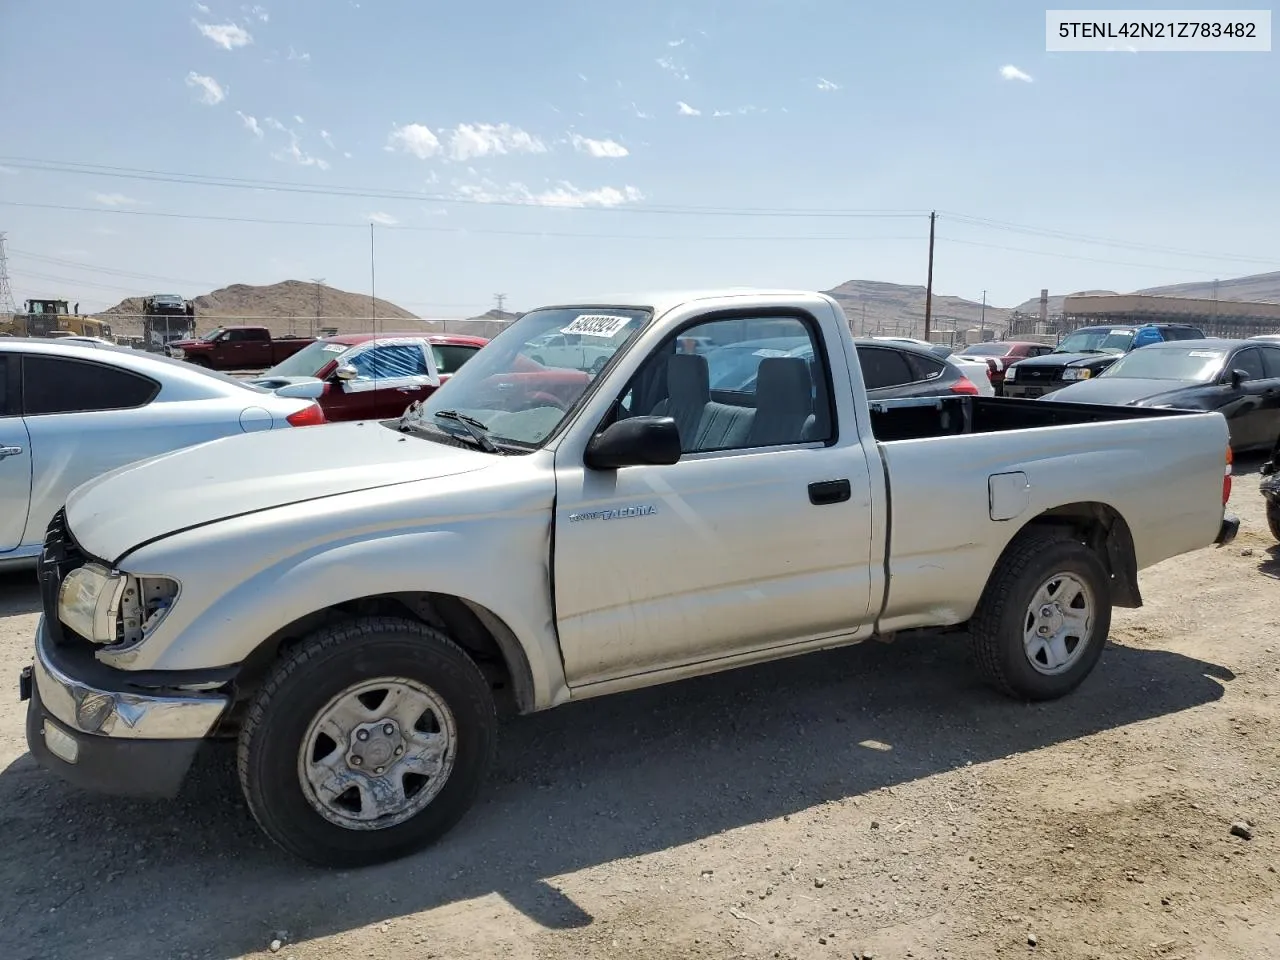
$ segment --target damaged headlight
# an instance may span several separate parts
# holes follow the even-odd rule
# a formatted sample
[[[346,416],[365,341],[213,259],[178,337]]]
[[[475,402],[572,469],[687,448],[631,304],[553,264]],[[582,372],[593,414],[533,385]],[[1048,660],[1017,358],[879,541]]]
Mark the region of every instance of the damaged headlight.
[[[110,571],[100,564],[90,563],[70,572],[59,590],[58,619],[72,631],[95,643],[126,649],[148,637],[166,616],[180,592],[178,582],[167,577],[147,576],[137,577]]]
[[[58,606],[58,619],[75,633],[96,643],[111,643],[117,637],[117,620],[121,599],[126,587],[126,576],[108,570],[100,564],[89,563],[70,572],[59,589]]]
[[[1092,377],[1092,370],[1088,368],[1067,368],[1063,371],[1062,380],[1067,381],[1085,380]]]

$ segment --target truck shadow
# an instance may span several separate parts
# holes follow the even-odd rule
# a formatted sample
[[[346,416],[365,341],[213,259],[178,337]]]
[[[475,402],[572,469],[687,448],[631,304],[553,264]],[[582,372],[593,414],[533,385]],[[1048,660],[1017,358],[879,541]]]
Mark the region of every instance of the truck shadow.
[[[1234,675],[1224,667],[1165,651],[1110,646],[1094,676],[1074,695],[1054,703],[1028,706],[994,695],[976,681],[964,642],[923,636],[888,646],[872,643],[564,707],[506,724],[499,763],[475,810],[432,850],[390,865],[353,872],[320,871],[292,860],[263,841],[240,799],[227,747],[209,750],[177,802],[157,803],[99,797],[76,791],[40,770],[26,754],[0,775],[0,827],[7,845],[0,859],[0,926],[12,940],[6,958],[80,956],[90,943],[98,954],[133,955],[163,942],[168,955],[231,958],[264,948],[276,930],[285,929],[296,943],[495,893],[545,928],[562,929],[591,925],[593,917],[557,890],[552,878],[608,862],[689,844],[738,827],[771,820],[823,803],[1040,748],[1217,701]]]

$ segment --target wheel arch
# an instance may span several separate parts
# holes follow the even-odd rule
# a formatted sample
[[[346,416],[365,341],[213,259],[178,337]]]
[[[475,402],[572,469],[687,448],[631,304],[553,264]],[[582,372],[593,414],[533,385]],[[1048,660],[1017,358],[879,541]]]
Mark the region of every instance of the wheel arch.
[[[1095,501],[1083,501],[1064,504],[1047,509],[1029,520],[1011,540],[1005,551],[1025,532],[1036,529],[1064,529],[1077,536],[1100,556],[1110,576],[1112,606],[1137,609],[1143,605],[1137,577],[1138,570],[1135,547],[1130,527],[1118,510],[1106,503]]]
[[[398,616],[416,620],[443,631],[474,661],[489,681],[500,707],[507,712],[528,713],[536,709],[536,687],[532,669],[527,653],[514,632],[500,616],[477,602],[450,594],[419,591],[382,593],[343,601],[308,613],[279,628],[262,641],[243,662],[239,675],[239,685],[249,692],[258,685],[281,655],[315,631],[332,623],[374,616]]]

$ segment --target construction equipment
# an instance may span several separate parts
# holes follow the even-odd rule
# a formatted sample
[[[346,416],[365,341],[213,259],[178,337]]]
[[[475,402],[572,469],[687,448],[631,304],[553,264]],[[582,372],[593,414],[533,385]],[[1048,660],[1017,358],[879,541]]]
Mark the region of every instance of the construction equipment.
[[[190,338],[195,335],[195,304],[174,294],[155,294],[143,300],[143,338],[146,350],[154,352],[165,352],[169,343]]]
[[[29,299],[24,302],[24,312],[15,315],[8,322],[0,320],[0,334],[22,337],[50,337],[61,334],[99,337],[106,340],[112,340],[111,326],[105,321],[79,314],[79,303],[75,304],[74,311],[69,308],[68,301],[56,299]]]

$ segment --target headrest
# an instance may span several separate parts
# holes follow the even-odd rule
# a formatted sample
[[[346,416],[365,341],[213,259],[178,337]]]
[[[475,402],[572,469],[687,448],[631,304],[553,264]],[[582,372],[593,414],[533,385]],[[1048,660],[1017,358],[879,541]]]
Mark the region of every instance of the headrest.
[[[761,360],[758,368],[756,390],[756,409],[774,412],[812,413],[812,395],[813,385],[808,362],[802,357],[769,357]]]
[[[667,365],[667,383],[670,400],[674,404],[704,404],[710,401],[709,368],[704,356],[696,354],[676,354],[669,359]]]

